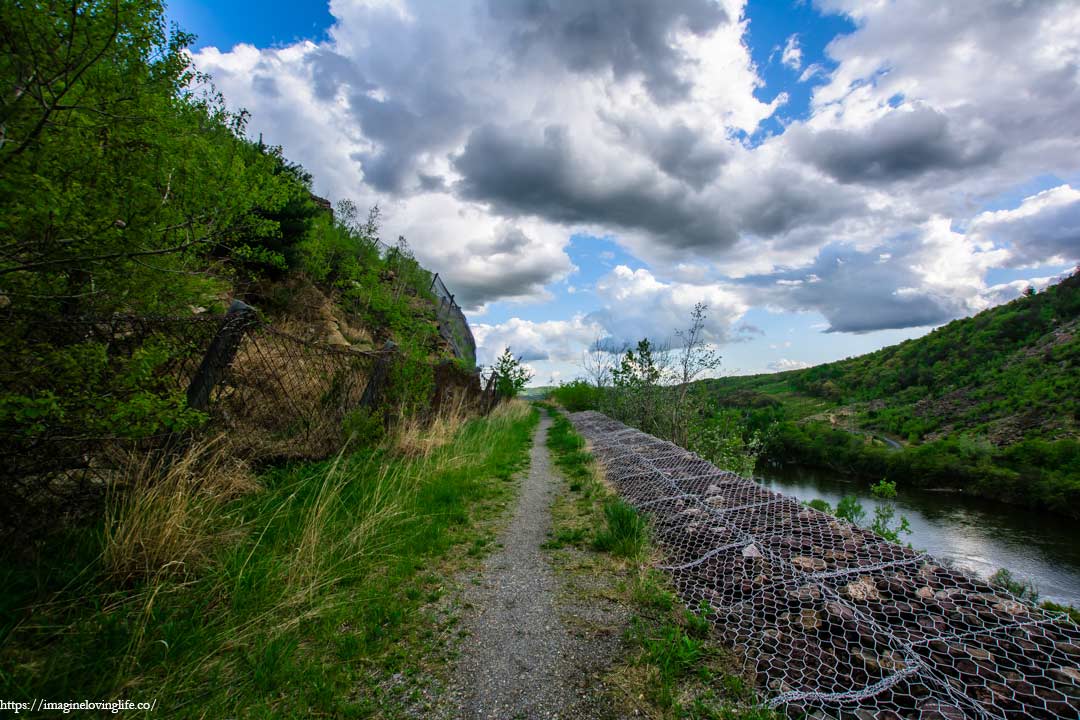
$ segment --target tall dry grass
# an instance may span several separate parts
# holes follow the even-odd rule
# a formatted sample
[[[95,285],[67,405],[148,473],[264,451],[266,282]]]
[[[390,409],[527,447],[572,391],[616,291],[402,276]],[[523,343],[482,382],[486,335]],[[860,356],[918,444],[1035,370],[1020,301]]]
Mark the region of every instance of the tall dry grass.
[[[436,430],[445,441],[413,445],[421,449],[408,454],[387,448],[342,455],[332,461],[279,468],[260,476],[261,491],[251,492],[251,478],[230,464],[222,440],[195,446],[168,467],[149,458],[132,458],[126,492],[113,494],[98,560],[78,568],[79,581],[68,578],[63,593],[23,590],[25,597],[4,602],[20,608],[35,603],[26,619],[0,640],[0,690],[18,688],[42,697],[156,697],[169,714],[211,717],[325,715],[342,716],[355,712],[356,670],[391,656],[410,624],[418,622],[423,585],[435,559],[457,543],[468,543],[475,513],[506,498],[514,486],[506,481],[526,460],[532,410],[523,403],[506,403],[485,418],[468,420],[448,413]],[[40,579],[27,578],[19,587],[42,586]]]
[[[258,489],[260,485],[250,467],[236,456],[225,435],[193,443],[177,457],[169,454],[141,452],[129,454],[118,482],[111,489],[107,499],[102,552],[103,564],[108,576],[122,583],[163,575],[187,576],[206,562],[212,548],[226,541],[228,533],[218,517],[225,502]]]
[[[438,414],[431,418],[421,417],[417,414],[408,415],[403,411],[399,413],[399,417],[388,440],[389,447],[402,455],[415,458],[428,458],[433,451],[450,443],[467,421],[476,414],[463,393],[455,393],[441,404]]]

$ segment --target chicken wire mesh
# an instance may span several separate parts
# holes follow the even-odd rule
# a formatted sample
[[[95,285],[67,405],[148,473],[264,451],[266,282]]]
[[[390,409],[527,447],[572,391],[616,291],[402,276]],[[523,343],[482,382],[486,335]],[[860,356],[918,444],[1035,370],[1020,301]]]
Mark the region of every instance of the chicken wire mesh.
[[[1049,612],[938,561],[718,468],[690,452],[592,411],[569,415],[622,497],[651,518],[654,541],[663,552],[663,564],[687,606],[705,611],[719,640],[733,649],[766,697],[766,704],[796,717],[849,719],[1080,718],[1080,629],[1063,614]]]

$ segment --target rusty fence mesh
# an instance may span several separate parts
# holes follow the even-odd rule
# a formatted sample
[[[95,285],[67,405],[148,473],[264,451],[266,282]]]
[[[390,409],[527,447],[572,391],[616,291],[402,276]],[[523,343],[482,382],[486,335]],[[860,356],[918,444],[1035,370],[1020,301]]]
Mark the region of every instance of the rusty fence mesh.
[[[0,535],[36,536],[49,527],[96,513],[106,488],[122,475],[133,454],[168,453],[181,448],[197,432],[227,433],[238,456],[257,461],[324,458],[343,448],[354,413],[367,412],[369,422],[385,423],[392,398],[386,394],[398,356],[391,346],[379,351],[365,351],[302,340],[261,321],[249,313],[182,317],[119,316],[78,319],[6,311],[0,318],[0,476]],[[440,403],[440,380],[482,412],[495,403],[483,392],[480,379],[446,364],[436,367],[435,407]]]
[[[654,541],[664,553],[663,565],[688,606],[706,612],[720,641],[734,649],[770,705],[794,717],[849,719],[1080,718],[1080,628],[1065,615],[1046,611],[917,551],[887,541],[870,532],[722,470],[681,448],[592,411],[569,415],[622,497],[651,518]]]

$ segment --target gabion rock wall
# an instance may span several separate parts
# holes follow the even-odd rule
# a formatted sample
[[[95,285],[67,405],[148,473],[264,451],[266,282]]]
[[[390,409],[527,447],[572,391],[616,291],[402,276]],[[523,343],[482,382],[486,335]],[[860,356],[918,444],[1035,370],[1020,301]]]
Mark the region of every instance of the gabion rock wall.
[[[1063,615],[1047,612],[940,562],[720,469],[688,451],[591,411],[569,415],[623,498],[651,517],[654,541],[664,551],[665,565],[687,606],[710,609],[715,633],[741,656],[771,705],[795,717],[848,719],[1080,718],[1080,628]]]

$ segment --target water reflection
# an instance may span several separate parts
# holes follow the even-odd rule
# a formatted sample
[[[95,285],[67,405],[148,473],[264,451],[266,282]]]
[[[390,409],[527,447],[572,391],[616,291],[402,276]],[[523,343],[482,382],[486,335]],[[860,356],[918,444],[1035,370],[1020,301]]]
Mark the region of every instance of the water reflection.
[[[1038,589],[1043,599],[1080,606],[1080,523],[1048,514],[981,500],[950,492],[936,492],[905,489],[898,483],[897,510],[909,520],[913,532],[906,539],[914,547],[986,578],[1000,567],[1007,567],[1016,576],[1030,579]],[[866,486],[826,472],[794,467],[769,469],[760,480],[772,489],[805,501],[820,497],[834,506],[846,494],[856,494],[870,518],[877,503]]]

